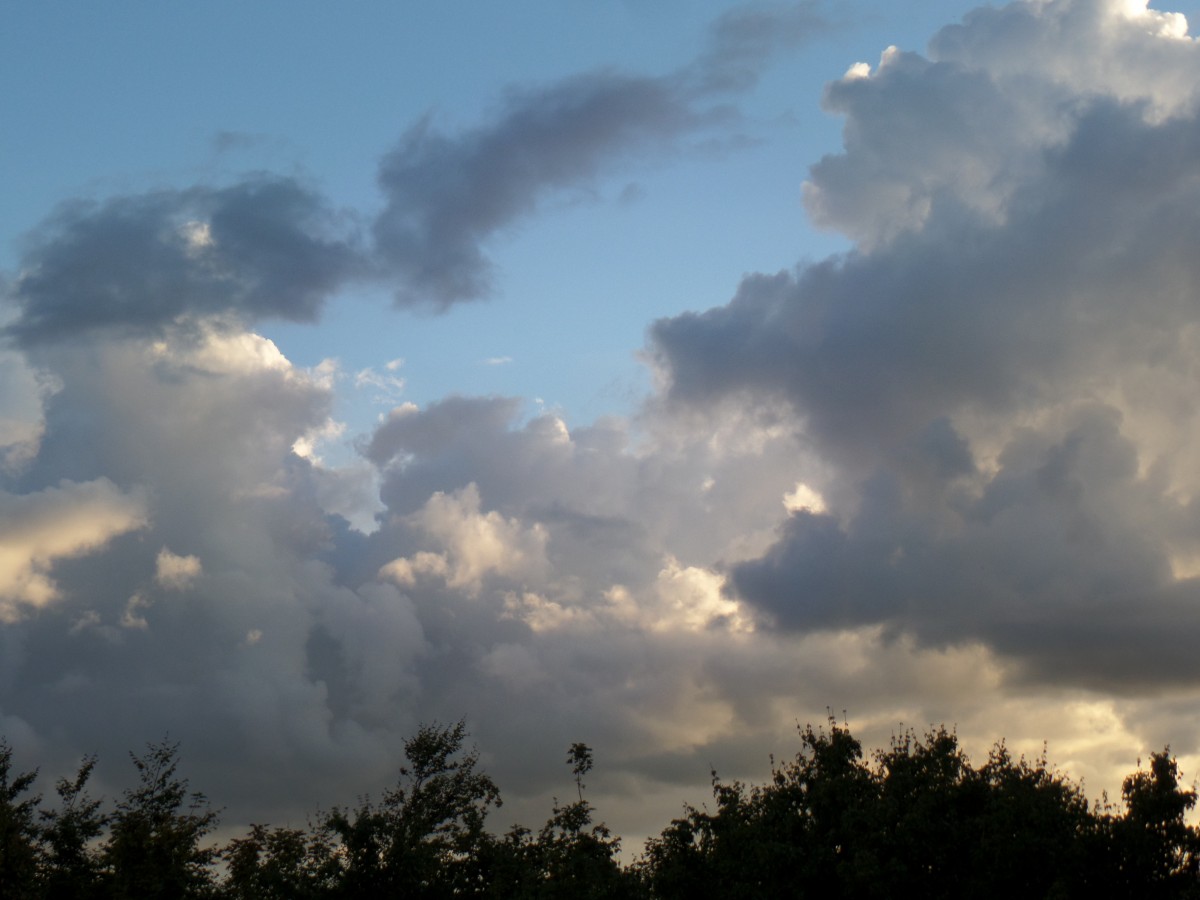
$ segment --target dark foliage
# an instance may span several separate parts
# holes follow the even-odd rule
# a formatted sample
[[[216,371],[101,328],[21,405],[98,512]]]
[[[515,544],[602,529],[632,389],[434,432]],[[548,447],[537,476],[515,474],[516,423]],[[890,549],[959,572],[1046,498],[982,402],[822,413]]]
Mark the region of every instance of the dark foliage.
[[[907,731],[867,764],[857,739],[831,719],[827,730],[802,729],[801,750],[794,761],[774,769],[769,783],[751,788],[713,778],[714,810],[685,807],[685,814],[649,843],[637,867],[651,896],[658,898],[806,897],[877,898],[916,896],[927,898],[1088,897],[1200,897],[1198,833],[1183,817],[1196,801],[1195,791],[1180,789],[1176,764],[1166,750],[1152,757],[1149,771],[1139,771],[1125,781],[1123,815],[1101,808],[1090,810],[1080,789],[1048,765],[1046,758],[1014,760],[1001,742],[979,769],[971,766],[953,733],[941,728],[919,737]]]
[[[217,854],[217,848],[201,846],[201,841],[216,825],[216,813],[208,808],[205,795],[188,791],[188,781],[177,776],[178,745],[165,741],[149,745],[144,756],[129,755],[139,775],[138,787],[125,791],[113,814],[102,858],[108,883],[108,895],[123,900],[148,900],[207,896],[215,889],[212,864]]]
[[[1120,810],[1104,802],[1090,808],[1080,788],[1048,764],[1046,757],[1014,759],[1002,742],[975,768],[951,731],[905,732],[868,758],[848,728],[831,719],[825,728],[804,727],[796,758],[776,765],[761,786],[722,781],[714,771],[712,806],[689,806],[628,866],[619,862],[620,839],[596,817],[585,791],[594,751],[581,742],[567,749],[576,799],[554,804],[549,818],[537,832],[517,825],[500,837],[486,829],[486,816],[501,803],[498,789],[466,744],[465,724],[424,726],[407,743],[397,785],[375,802],[363,797],[354,808],[336,808],[305,829],[255,826],[222,848],[206,845],[217,816],[178,773],[178,747],[165,741],[131,757],[140,779],[107,813],[85,790],[96,760],[85,756],[75,777],[57,781],[58,807],[39,811],[40,798],[31,792],[37,772],[14,773],[11,747],[0,740],[0,897],[18,900],[99,900],[103,898],[228,898],[232,900],[333,900],[337,898],[480,898],[616,900],[735,898],[888,898],[893,897],[1200,898],[1200,832],[1186,821],[1198,794],[1182,785],[1176,761],[1165,748],[1124,781]]]
[[[224,895],[232,900],[311,900],[332,896],[340,881],[341,868],[335,852],[336,845],[323,828],[311,834],[301,829],[275,828],[254,824],[246,837],[235,839],[221,852],[228,867]]]
[[[488,775],[476,771],[477,752],[463,752],[465,725],[461,722],[449,727],[425,726],[404,745],[407,764],[400,769],[400,782],[376,805],[365,799],[354,811],[336,809],[325,819],[324,828],[339,844],[336,896],[354,897],[397,896],[427,897],[480,896],[487,890],[487,854],[479,851],[487,837],[483,827],[489,807],[500,805],[499,789]]]
[[[0,897],[19,899],[37,896],[37,865],[38,859],[37,836],[34,813],[40,798],[27,795],[37,775],[36,771],[18,774],[12,772],[12,748],[6,741],[0,741]]]
[[[55,787],[61,803],[57,810],[41,811],[42,879],[47,900],[83,900],[101,896],[102,865],[94,846],[107,825],[107,817],[101,813],[101,801],[92,799],[86,792],[85,787],[96,763],[95,757],[85,757],[74,779],[60,778]]]
[[[604,823],[594,823],[593,808],[584,797],[584,777],[593,767],[593,750],[585,744],[575,742],[568,750],[567,762],[572,768],[577,795],[575,802],[560,806],[555,799],[551,816],[536,835],[517,825],[507,834],[500,848],[507,858],[501,877],[493,886],[493,896],[519,898],[600,900],[630,896],[636,882],[634,874],[622,869],[617,860],[620,842]]]

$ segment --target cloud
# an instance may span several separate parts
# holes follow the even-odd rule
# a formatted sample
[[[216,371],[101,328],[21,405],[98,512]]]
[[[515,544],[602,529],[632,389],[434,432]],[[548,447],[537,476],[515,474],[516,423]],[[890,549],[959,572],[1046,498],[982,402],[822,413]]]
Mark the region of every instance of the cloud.
[[[830,28],[830,24],[819,11],[819,4],[813,0],[787,4],[760,4],[740,6],[727,11],[718,18],[712,27],[709,47],[695,63],[695,75],[699,89],[703,91],[740,91],[753,87],[770,59],[781,51],[793,50]]]
[[[420,551],[411,558],[400,557],[386,564],[380,571],[381,577],[394,581],[402,587],[413,588],[421,576],[436,576],[449,588],[478,596],[485,576],[495,575],[531,578],[537,570],[545,565],[546,530],[537,522],[525,529],[518,521],[506,518],[494,511],[481,513],[479,491],[473,483],[449,496],[439,491],[432,495],[421,510],[412,516],[415,527],[429,536],[443,551]]]
[[[355,374],[354,384],[357,389],[372,389],[374,393],[373,402],[389,404],[394,402],[403,394],[406,382],[404,378],[393,374],[399,367],[389,363],[385,368],[385,372],[381,373],[370,367],[361,370]]]
[[[109,329],[121,333],[155,334],[186,315],[232,314],[252,320],[265,316],[301,321],[314,321],[325,298],[361,266],[352,237],[317,195],[293,179],[261,175],[224,188],[199,187],[112,198],[102,202],[77,202],[64,205],[34,233],[9,297],[18,314],[5,330],[26,346],[96,329]]]
[[[222,322],[194,321],[166,324],[157,337],[100,332],[82,354],[74,344],[36,345],[36,363],[60,383],[45,403],[45,432],[37,454],[21,472],[18,492],[0,494],[7,536],[0,585],[5,615],[2,705],[40,735],[60,729],[47,762],[87,746],[115,761],[140,740],[169,730],[191,748],[196,779],[228,784],[250,807],[283,819],[293,777],[324,779],[347,759],[373,759],[382,778],[391,740],[413,727],[413,717],[395,714],[396,699],[417,691],[412,665],[424,650],[420,624],[396,589],[368,577],[350,588],[336,583],[328,559],[336,539],[352,552],[358,534],[324,505],[330,495],[345,503],[357,474],[326,470],[292,452],[296,442],[326,425],[332,402],[332,384],[325,374],[294,368],[270,341]],[[237,733],[246,759],[258,759],[269,778],[236,773],[208,735]]]
[[[684,70],[659,77],[632,76],[612,71],[599,71],[572,77],[542,88],[509,89],[492,121],[450,137],[437,131],[430,116],[415,125],[383,160],[378,177],[388,202],[373,226],[380,263],[402,278],[395,300],[402,306],[427,303],[442,307],[487,296],[494,288],[494,265],[485,250],[486,241],[498,231],[533,213],[550,195],[587,186],[623,160],[676,149],[681,140],[729,119],[732,109],[713,105],[717,95],[750,89],[774,54],[808,39],[824,25],[813,3],[740,8],[724,14],[713,27],[709,49]]]
[[[44,427],[42,409],[43,399],[54,391],[53,381],[40,376],[27,362],[22,354],[10,351],[0,351],[0,469],[18,470],[36,455]]]
[[[191,555],[184,556],[173,553],[164,547],[159,553],[156,559],[155,582],[161,586],[170,589],[179,590],[189,587],[202,573],[202,566],[198,557]]]
[[[493,266],[484,249],[489,238],[537,209],[548,197],[585,187],[623,163],[676,150],[681,140],[728,119],[732,109],[712,104],[716,93],[748,89],[773,52],[798,42],[819,23],[810,4],[729,12],[715,25],[711,49],[688,70],[656,78],[605,70],[573,76],[545,86],[507,88],[491,120],[455,134],[440,133],[429,114],[408,128],[398,145],[382,156],[378,176],[385,207],[376,217],[337,209],[316,190],[294,178],[255,173],[224,187],[202,185],[62,204],[27,240],[20,273],[4,290],[4,301],[15,312],[2,331],[26,347],[105,329],[118,334],[159,335],[166,326],[194,317],[229,316],[246,325],[267,318],[304,322],[317,321],[328,298],[351,283],[374,282],[391,286],[398,305],[441,308],[487,296],[493,291]],[[220,153],[258,137],[221,131],[214,145]],[[369,223],[370,243],[359,235],[361,223]]]
[[[828,87],[826,104],[846,117],[844,152],[814,165],[805,196],[815,219],[846,231],[858,244],[843,256],[775,275],[749,275],[728,306],[660,321],[652,329],[654,352],[674,402],[693,408],[724,401],[786,403],[830,470],[818,488],[827,505],[791,514],[767,554],[731,568],[731,592],[769,613],[779,628],[809,631],[880,625],[934,647],[979,641],[1025,666],[1025,676],[1106,687],[1197,682],[1181,635],[1196,633],[1194,568],[1196,476],[1191,448],[1198,417],[1179,398],[1198,389],[1194,373],[1198,231],[1195,144],[1200,125],[1192,89],[1200,61],[1196,43],[1180,38],[1179,19],[1133,4],[1048,2],[978,11],[932,40],[929,59],[889,49],[866,78],[859,72]]]
[[[31,240],[22,272],[6,284],[16,342],[0,356],[0,451],[11,451],[0,495],[0,724],[52,772],[95,750],[116,769],[128,750],[167,731],[182,740],[192,779],[228,806],[226,821],[289,821],[392,783],[402,741],[422,721],[466,716],[518,822],[543,819],[564,745],[582,738],[598,748],[595,802],[627,837],[662,826],[683,799],[702,800],[714,764],[725,777],[763,777],[767,752],[794,753],[794,721],[845,708],[865,742],[883,747],[899,723],[954,722],[974,753],[1005,732],[1016,753],[1041,749],[1098,785],[1116,785],[1140,748],[1161,746],[1195,698],[1200,560],[1197,278],[1196,52],[1172,17],[1133,4],[1048,1],[980,11],[936,37],[927,56],[891,51],[828,88],[825,105],[846,118],[845,150],[814,165],[805,197],[813,217],[856,241],[851,252],[784,272],[748,275],[727,305],[654,323],[651,354],[663,387],[632,417],[575,426],[516,397],[457,397],[398,405],[359,443],[355,465],[323,464],[319,443],[335,435],[336,363],[301,369],[252,326],[261,317],[311,318],[348,279],[392,277],[407,299],[445,305],[489,287],[489,237],[634,156],[670,152],[710,125],[718,93],[752,84],[756,62],[818,28],[811,6],[729,13],[697,65],[656,79],[601,72],[507,95],[491,119],[455,135],[422,122],[383,164],[384,210],[367,245],[328,203],[296,181],[256,176],[231,187],[158,192],[61,209]],[[396,402],[403,387],[397,359],[353,380]]]
[[[108,480],[102,478],[88,483],[61,482],[58,486],[20,495],[0,493],[0,611],[0,621],[11,622],[20,616],[24,608],[42,608],[60,598],[60,591],[49,574],[55,561],[96,551],[115,536],[146,525],[146,501],[135,494],[123,494]]]
[[[677,136],[698,128],[705,120],[666,80],[602,72],[571,78],[545,88],[507,91],[500,113],[490,123],[453,137],[438,133],[428,118],[414,126],[381,163],[379,180],[389,203],[373,226],[378,253],[384,264],[402,277],[396,297],[399,304],[431,303],[440,307],[485,296],[492,291],[493,266],[481,246],[488,237],[519,218],[529,215],[548,194],[585,184],[622,157],[669,146]]]

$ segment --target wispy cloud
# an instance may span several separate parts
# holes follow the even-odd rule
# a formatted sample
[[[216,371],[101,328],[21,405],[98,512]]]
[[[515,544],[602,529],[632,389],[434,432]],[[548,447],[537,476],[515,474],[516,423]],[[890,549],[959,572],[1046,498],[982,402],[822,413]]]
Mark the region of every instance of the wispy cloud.
[[[381,373],[372,368],[365,368],[355,374],[354,384],[357,389],[371,389],[375,391],[375,402],[394,404],[403,394],[406,383],[404,378],[391,373],[398,371],[399,367],[389,363],[384,366],[385,371]]]
[[[498,114],[487,123],[453,136],[437,132],[430,117],[414,126],[381,164],[379,179],[389,202],[373,228],[381,260],[403,277],[395,298],[399,304],[430,303],[441,306],[487,296],[493,288],[494,270],[484,245],[494,233],[531,214],[554,193],[586,185],[623,160],[675,150],[683,137],[705,133],[715,122],[726,121],[733,110],[714,103],[721,95],[749,89],[775,53],[809,39],[824,26],[812,3],[731,11],[715,24],[710,48],[685,70],[658,77],[632,76],[613,71],[599,71],[573,77],[547,87],[509,89]]]

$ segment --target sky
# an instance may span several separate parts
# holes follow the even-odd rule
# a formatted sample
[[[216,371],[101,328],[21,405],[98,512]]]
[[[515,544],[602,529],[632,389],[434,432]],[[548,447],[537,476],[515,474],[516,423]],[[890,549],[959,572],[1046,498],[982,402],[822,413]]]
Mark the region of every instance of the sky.
[[[184,772],[221,807],[226,825],[291,823],[394,784],[403,743],[422,723],[464,721],[507,802],[491,823],[538,825],[571,786],[566,747],[580,740],[596,750],[589,798],[631,849],[709,791],[710,773],[755,781],[799,748],[795,727],[835,715],[876,748],[907,727],[952,726],[976,761],[1001,737],[1014,752],[1047,755],[1096,797],[1168,742],[1189,779],[1200,774],[1200,366],[1200,50],[1188,31],[1200,2],[1037,0],[976,8],[969,2],[826,0],[785,4],[548,1],[519,3],[92,5],[25,4],[7,13],[0,49],[0,175],[0,729],[23,764],[62,774],[96,752],[98,794],[129,783],[128,752],[167,736],[180,742]]]

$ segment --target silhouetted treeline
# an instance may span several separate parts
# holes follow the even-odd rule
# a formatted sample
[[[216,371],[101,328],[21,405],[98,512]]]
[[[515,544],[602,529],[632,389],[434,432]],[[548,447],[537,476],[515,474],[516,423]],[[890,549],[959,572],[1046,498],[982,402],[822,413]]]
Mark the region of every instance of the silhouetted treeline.
[[[57,803],[44,806],[35,791],[36,773],[14,773],[10,746],[0,740],[0,897],[10,900],[74,900],[78,898],[287,898],[685,898],[961,898],[1022,897],[1155,898],[1200,896],[1200,833],[1185,821],[1197,793],[1180,785],[1176,762],[1165,749],[1123,782],[1121,807],[1088,803],[1080,788],[1041,759],[1014,759],[1000,743],[979,768],[972,765],[946,729],[903,736],[868,759],[849,730],[831,719],[826,728],[801,730],[799,753],[759,786],[713,779],[712,804],[685,808],[629,865],[618,862],[619,838],[596,819],[583,791],[593,751],[579,742],[568,750],[576,800],[555,807],[537,832],[517,825],[500,835],[485,828],[486,816],[501,803],[499,789],[466,746],[465,726],[426,726],[407,742],[398,784],[380,798],[315,815],[307,829],[255,826],[223,847],[210,843],[217,815],[177,772],[178,746],[164,741],[131,758],[140,780],[109,808],[86,792],[95,758],[84,759],[76,776],[56,782]]]

